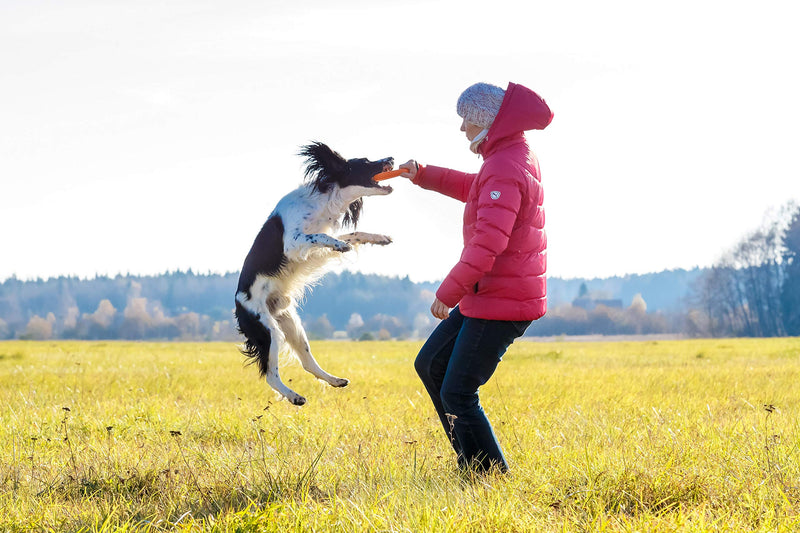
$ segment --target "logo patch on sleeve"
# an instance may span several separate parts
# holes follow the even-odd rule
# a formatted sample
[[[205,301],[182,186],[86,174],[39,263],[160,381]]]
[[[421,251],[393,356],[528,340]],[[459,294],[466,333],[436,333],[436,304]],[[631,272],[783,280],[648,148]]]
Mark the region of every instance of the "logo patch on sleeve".
[[[491,191],[490,194],[491,199],[496,200],[500,198],[501,194],[501,192],[499,191]]]

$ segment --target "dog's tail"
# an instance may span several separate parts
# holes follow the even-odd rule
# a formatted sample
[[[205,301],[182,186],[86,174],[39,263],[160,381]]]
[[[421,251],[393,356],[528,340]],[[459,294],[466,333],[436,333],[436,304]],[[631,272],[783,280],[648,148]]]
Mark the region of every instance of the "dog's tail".
[[[241,304],[236,298],[235,315],[237,322],[237,329],[245,338],[244,346],[240,350],[244,355],[254,360],[253,362],[258,364],[259,370],[262,377],[267,374],[271,341],[271,333],[269,329],[265,327],[259,319],[258,315],[250,311]]]

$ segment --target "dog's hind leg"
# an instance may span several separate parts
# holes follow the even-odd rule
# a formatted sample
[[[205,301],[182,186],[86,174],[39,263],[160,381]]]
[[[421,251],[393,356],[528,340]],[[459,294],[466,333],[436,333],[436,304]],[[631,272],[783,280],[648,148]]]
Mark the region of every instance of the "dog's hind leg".
[[[262,376],[266,378],[267,383],[277,392],[296,405],[303,405],[307,400],[290,389],[282,382],[279,372],[279,356],[285,343],[285,335],[273,314],[268,308],[269,304],[261,286],[256,298],[249,298],[243,291],[236,294],[236,315],[240,332],[247,338],[247,344],[243,352],[249,357],[256,358]],[[276,301],[271,304],[277,305]]]
[[[347,379],[334,376],[328,373],[321,368],[313,356],[310,347],[306,334],[302,326],[302,322],[294,309],[290,307],[277,317],[277,321],[286,336],[286,340],[296,353],[304,369],[319,379],[323,380],[335,387],[344,387],[350,382]]]
[[[271,332],[271,341],[269,351],[268,367],[265,375],[267,383],[277,392],[283,396],[291,403],[295,405],[301,406],[306,403],[306,399],[292,390],[283,383],[280,377],[279,368],[279,357],[281,350],[281,346],[285,340],[284,334],[280,325],[270,314],[266,324]]]

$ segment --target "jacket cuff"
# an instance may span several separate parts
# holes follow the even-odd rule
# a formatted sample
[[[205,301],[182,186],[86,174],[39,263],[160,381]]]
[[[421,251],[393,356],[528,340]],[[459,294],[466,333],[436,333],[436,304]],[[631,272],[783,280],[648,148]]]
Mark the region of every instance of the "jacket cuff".
[[[423,179],[422,174],[423,176],[426,166],[418,162],[417,161],[418,167],[417,172],[414,178],[411,180],[413,184],[419,185]]]
[[[450,308],[454,308],[460,301],[463,294],[460,286],[450,278],[446,277],[436,292],[436,296],[439,300]]]

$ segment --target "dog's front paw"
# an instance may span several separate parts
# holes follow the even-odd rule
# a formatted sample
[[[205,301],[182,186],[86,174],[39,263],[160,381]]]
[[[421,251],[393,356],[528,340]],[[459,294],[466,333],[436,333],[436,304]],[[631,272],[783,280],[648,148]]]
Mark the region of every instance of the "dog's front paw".
[[[344,253],[350,251],[354,248],[349,243],[342,241],[341,241],[336,244],[335,244],[334,248],[336,251]]]
[[[391,237],[384,235],[380,235],[376,236],[378,237],[372,244],[384,246],[392,243],[393,242]]]

